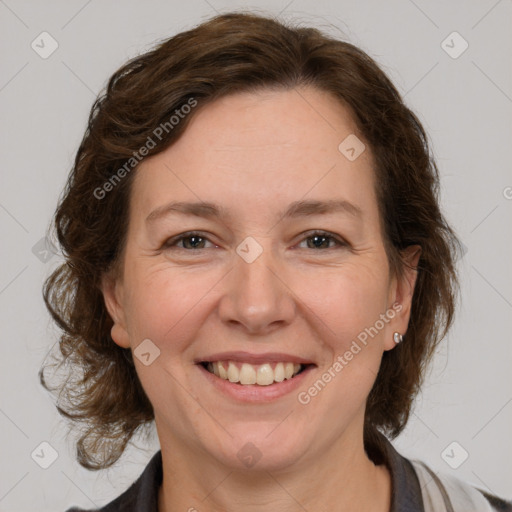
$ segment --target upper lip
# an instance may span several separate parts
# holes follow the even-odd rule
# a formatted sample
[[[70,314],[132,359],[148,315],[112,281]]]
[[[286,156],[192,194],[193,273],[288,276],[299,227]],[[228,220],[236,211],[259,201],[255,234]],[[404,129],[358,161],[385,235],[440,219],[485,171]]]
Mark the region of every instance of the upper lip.
[[[224,361],[230,361],[243,362],[251,364],[263,364],[269,362],[291,362],[305,365],[314,364],[312,361],[302,357],[290,354],[273,352],[257,354],[241,351],[232,351],[228,352],[222,352],[209,355],[195,360],[196,364],[198,363]]]

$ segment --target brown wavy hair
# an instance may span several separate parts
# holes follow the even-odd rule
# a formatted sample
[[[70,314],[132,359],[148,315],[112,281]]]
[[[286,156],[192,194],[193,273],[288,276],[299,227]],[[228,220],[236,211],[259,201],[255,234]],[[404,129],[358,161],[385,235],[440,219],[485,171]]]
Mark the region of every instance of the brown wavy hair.
[[[158,127],[193,99],[199,105],[164,135],[147,156],[161,152],[177,140],[200,107],[232,93],[270,88],[287,89],[308,85],[330,93],[348,108],[374,158],[378,202],[390,270],[401,276],[405,264],[400,251],[416,243],[422,248],[408,329],[403,343],[384,353],[376,380],[367,400],[364,433],[365,448],[374,461],[379,462],[379,430],[392,439],[404,429],[432,355],[452,324],[459,285],[455,265],[460,242],[439,209],[439,176],[424,129],[415,114],[404,103],[398,91],[377,64],[363,50],[313,28],[296,26],[254,14],[229,13],[215,17],[198,26],[158,43],[152,50],[132,59],[115,72],[92,106],[87,127],[52,223],[66,261],[47,278],[42,291],[47,308],[62,331],[53,364],[43,363],[39,373],[42,385],[49,391],[58,392],[57,409],[81,432],[76,445],[78,463],[91,470],[106,468],[118,461],[131,437],[149,427],[155,415],[138,378],[130,350],[119,347],[111,338],[112,320],[107,312],[100,286],[103,275],[118,268],[126,238],[131,184],[137,168],[124,174],[107,193],[96,194],[141,148]],[[65,368],[53,387],[43,375],[48,367]]]

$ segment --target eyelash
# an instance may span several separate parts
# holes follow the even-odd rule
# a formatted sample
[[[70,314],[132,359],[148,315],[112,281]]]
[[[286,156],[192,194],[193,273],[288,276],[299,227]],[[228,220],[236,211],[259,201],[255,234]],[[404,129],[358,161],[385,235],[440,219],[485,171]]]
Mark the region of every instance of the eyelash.
[[[193,231],[189,231],[176,236],[165,241],[163,247],[165,249],[175,248],[189,252],[197,252],[206,248],[190,249],[182,247],[176,247],[176,244],[184,240],[194,237],[198,237],[204,240],[210,240],[201,232]],[[305,237],[300,242],[316,237],[315,236],[323,237],[327,239],[332,240],[337,244],[339,248],[347,247],[349,245],[344,240],[330,232],[319,230],[314,230],[311,232],[307,232]],[[336,248],[334,247],[330,247],[326,250]],[[322,250],[313,248],[310,250]]]

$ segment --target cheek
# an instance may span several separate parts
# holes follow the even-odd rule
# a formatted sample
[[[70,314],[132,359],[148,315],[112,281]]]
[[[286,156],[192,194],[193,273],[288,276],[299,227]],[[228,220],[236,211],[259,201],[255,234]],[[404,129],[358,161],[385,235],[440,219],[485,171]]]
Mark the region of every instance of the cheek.
[[[384,269],[375,264],[367,266],[353,264],[346,266],[316,279],[317,287],[311,287],[303,290],[304,297],[308,296],[306,303],[322,321],[323,326],[321,338],[331,357],[331,361],[326,361],[319,379],[326,383],[327,392],[321,391],[322,397],[318,402],[322,402],[335,417],[342,418],[352,417],[364,403],[378,373],[383,351],[382,341],[387,334],[386,324],[381,321],[381,315],[386,313],[387,299],[387,275]],[[316,393],[315,388],[306,391]],[[318,387],[323,389],[323,384]]]
[[[134,268],[128,279],[130,292],[128,303],[129,316],[128,321],[128,329],[131,341],[135,345],[145,338],[149,338],[163,350],[167,350],[170,346],[174,349],[180,348],[180,340],[188,340],[200,326],[201,321],[198,317],[204,309],[204,304],[219,278],[215,272],[194,272],[184,269],[170,268],[168,262],[158,266],[138,269]]]
[[[387,286],[387,275],[381,266],[371,263],[367,265],[359,263],[348,263],[338,268],[323,269],[314,273],[307,273],[298,274],[292,289],[297,290],[297,296],[324,324],[327,335],[343,346],[356,338],[359,333],[376,322],[379,318],[380,314],[385,312],[388,291]]]

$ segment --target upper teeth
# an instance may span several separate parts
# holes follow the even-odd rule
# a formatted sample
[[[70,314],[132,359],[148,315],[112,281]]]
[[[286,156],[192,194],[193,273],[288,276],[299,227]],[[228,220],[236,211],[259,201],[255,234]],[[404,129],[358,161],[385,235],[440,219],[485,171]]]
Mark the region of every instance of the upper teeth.
[[[234,361],[225,362],[224,361],[208,362],[207,368],[210,372],[223,379],[228,380],[233,383],[239,383],[243,385],[257,384],[260,385],[269,385],[275,382],[281,382],[286,379],[289,379],[300,371],[301,365],[297,363],[287,362],[279,362],[275,364],[275,368],[272,367],[272,363],[266,363],[259,365],[254,365],[247,363],[242,363],[240,369]]]

